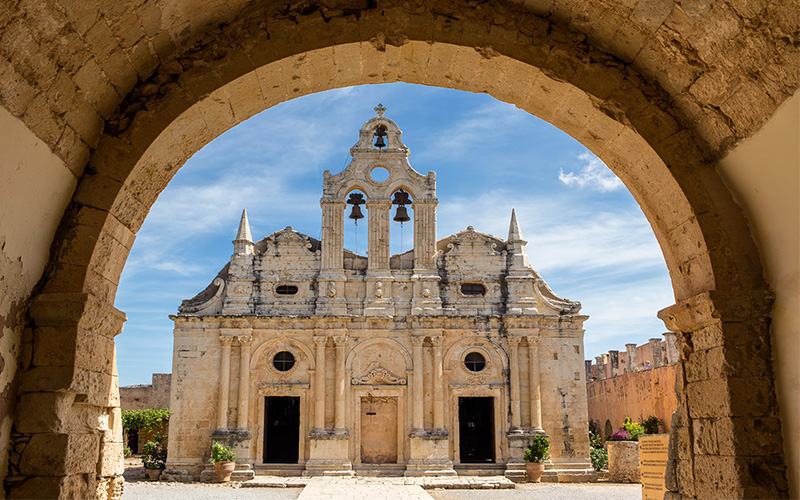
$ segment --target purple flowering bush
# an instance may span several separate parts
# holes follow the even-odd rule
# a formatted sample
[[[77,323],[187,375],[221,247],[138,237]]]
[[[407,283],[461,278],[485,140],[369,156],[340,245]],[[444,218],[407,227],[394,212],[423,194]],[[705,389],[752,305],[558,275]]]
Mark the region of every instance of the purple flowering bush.
[[[626,441],[631,439],[631,434],[627,431],[623,429],[617,431],[612,434],[611,439],[613,441]]]

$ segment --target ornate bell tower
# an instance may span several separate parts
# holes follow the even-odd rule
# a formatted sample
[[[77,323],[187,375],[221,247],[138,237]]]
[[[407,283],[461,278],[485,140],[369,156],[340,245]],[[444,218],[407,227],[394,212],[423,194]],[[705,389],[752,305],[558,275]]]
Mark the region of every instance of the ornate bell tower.
[[[393,288],[395,279],[391,265],[390,238],[391,210],[394,202],[401,211],[394,220],[407,221],[405,205],[410,203],[414,213],[413,283],[412,314],[436,314],[441,308],[438,283],[439,278],[434,259],[436,248],[436,184],[434,171],[425,176],[412,169],[408,161],[410,151],[402,142],[402,133],[395,122],[384,116],[386,108],[379,104],[375,109],[377,116],[364,124],[359,133],[359,140],[351,149],[352,162],[336,176],[325,170],[323,179],[321,270],[319,280],[320,290],[317,313],[338,315],[347,313],[347,303],[343,293],[346,280],[343,242],[345,212],[350,194],[359,190],[364,196],[364,204],[368,212],[368,241],[364,316],[394,316]],[[384,170],[389,173],[386,179],[376,176],[376,170]]]

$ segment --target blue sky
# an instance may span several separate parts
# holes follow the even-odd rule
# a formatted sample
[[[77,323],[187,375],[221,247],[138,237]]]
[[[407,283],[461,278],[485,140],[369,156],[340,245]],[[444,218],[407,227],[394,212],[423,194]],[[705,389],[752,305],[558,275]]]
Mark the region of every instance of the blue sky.
[[[376,114],[372,110],[380,101],[388,109],[386,116],[396,121],[411,152],[410,163],[419,173],[437,172],[438,239],[470,226],[506,239],[511,209],[515,207],[533,265],[558,295],[583,303],[582,313],[591,316],[585,324],[585,351],[587,358],[661,335],[665,327],[655,314],[673,302],[670,282],[662,254],[649,225],[630,193],[604,164],[579,143],[550,124],[486,95],[399,83],[345,88],[299,98],[268,109],[217,138],[188,160],[156,202],[137,237],[121,278],[115,306],[129,315],[123,333],[116,338],[120,385],[149,383],[153,372],[171,372],[173,324],[168,315],[175,314],[180,303],[205,288],[229,259],[242,208],[247,208],[254,240],[288,226],[313,237],[319,237],[321,221],[319,202],[324,169],[336,174],[346,166],[361,125]],[[413,237],[410,224],[405,224],[402,250],[408,250]],[[345,245],[352,250],[355,244],[355,228],[347,227]],[[391,237],[394,253],[400,250],[399,227]],[[358,251],[363,254],[367,236],[358,234]]]

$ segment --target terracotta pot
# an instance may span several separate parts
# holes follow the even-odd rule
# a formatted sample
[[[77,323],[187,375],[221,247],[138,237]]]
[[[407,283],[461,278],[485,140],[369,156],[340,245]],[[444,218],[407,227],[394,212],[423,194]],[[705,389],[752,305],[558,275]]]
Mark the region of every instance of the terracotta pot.
[[[536,483],[540,482],[544,469],[545,465],[544,463],[526,462],[525,466],[527,474],[528,482],[532,482]]]
[[[157,481],[162,473],[162,469],[147,469],[147,474],[150,480],[153,481]]]
[[[231,476],[235,469],[235,461],[225,461],[223,462],[215,462],[214,465],[215,472],[219,481],[222,482],[230,482]]]

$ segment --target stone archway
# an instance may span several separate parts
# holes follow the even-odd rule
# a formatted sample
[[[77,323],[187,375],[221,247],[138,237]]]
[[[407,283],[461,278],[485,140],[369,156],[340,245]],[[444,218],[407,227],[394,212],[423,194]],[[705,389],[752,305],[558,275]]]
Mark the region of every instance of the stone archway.
[[[59,229],[45,276],[29,310],[33,328],[33,364],[23,375],[15,439],[22,452],[11,463],[10,491],[16,496],[103,495],[115,490],[120,444],[115,420],[117,401],[113,337],[121,330],[124,315],[112,307],[117,283],[135,235],[159,193],[189,156],[222,132],[265,108],[300,95],[355,84],[401,81],[490,93],[558,126],[592,150],[620,177],[640,204],[663,250],[678,303],[660,314],[670,328],[680,332],[679,409],[673,424],[671,489],[687,497],[786,497],[781,435],[770,362],[768,317],[771,300],[748,226],[713,167],[724,147],[724,137],[701,114],[619,59],[578,40],[574,33],[530,11],[511,7],[486,13],[476,9],[453,16],[442,15],[435,5],[423,3],[415,10],[402,6],[346,12],[327,18],[317,13],[249,11],[189,49],[179,50],[146,81],[137,85],[109,120]],[[276,20],[267,30],[262,19]]]

